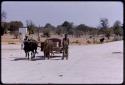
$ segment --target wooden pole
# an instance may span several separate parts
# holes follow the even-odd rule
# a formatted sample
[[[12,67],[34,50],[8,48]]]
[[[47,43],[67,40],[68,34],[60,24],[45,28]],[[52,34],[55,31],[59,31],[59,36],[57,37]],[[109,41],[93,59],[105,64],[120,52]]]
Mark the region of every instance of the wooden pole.
[[[38,31],[38,41],[40,41],[39,31],[40,27],[40,26],[39,24]]]

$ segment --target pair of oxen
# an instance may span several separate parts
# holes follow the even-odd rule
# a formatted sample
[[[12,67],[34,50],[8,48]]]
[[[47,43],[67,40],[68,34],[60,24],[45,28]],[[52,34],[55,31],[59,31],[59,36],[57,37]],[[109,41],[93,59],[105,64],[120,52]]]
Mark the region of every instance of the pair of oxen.
[[[35,55],[37,52],[37,47],[41,47],[42,46],[38,46],[38,42],[34,40],[30,40],[28,41],[24,41],[24,46],[25,56],[28,57],[28,59],[31,59],[31,61],[34,57],[35,59]],[[51,55],[54,55],[53,50],[54,44],[51,40],[47,39],[43,42],[42,43],[43,47],[42,45],[43,48],[41,48],[44,53],[44,57],[43,55],[44,59],[47,58],[49,59]],[[65,55],[64,57],[65,53],[65,50],[63,54],[62,60],[63,58],[64,60]],[[29,52],[30,53],[31,51],[31,58],[29,58]],[[67,60],[68,58],[68,54],[66,58]],[[68,47],[68,45],[64,45],[67,47]],[[62,50],[64,49],[63,47]]]

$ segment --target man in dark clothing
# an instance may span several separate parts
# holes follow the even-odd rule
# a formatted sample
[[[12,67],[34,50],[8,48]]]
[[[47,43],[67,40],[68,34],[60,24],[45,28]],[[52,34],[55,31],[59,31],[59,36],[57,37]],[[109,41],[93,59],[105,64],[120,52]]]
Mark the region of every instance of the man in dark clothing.
[[[27,55],[29,59],[29,47],[28,36],[25,36],[23,43],[24,43],[24,50],[26,55],[25,55],[27,58]]]
[[[68,51],[69,39],[67,36],[67,34],[65,34],[65,37],[63,39],[63,44],[62,42],[63,46],[63,55],[62,59],[64,59],[65,56],[67,60],[68,58]]]
[[[26,36],[25,35],[24,42],[29,40],[28,36]]]

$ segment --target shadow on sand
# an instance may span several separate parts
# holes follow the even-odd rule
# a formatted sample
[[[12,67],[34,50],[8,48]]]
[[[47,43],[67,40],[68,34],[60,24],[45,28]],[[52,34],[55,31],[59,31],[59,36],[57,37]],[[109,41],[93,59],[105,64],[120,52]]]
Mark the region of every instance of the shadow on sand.
[[[12,60],[10,61],[13,61],[24,60],[28,60],[28,58],[16,58]]]
[[[45,59],[44,58],[44,56],[36,56],[36,57],[31,60],[33,61],[40,60],[48,60],[47,58]],[[49,60],[55,60],[61,60],[61,56],[51,56]],[[25,60],[30,60],[26,57],[24,58],[16,58],[10,61],[14,61]],[[57,58],[58,58],[59,59],[57,59]]]
[[[112,52],[112,54],[121,54],[123,52],[117,51],[116,52]]]

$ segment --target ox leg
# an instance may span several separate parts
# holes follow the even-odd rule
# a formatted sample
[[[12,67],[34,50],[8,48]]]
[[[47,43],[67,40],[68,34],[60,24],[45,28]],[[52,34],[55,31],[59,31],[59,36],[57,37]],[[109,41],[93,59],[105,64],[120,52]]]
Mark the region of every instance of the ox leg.
[[[66,56],[66,60],[68,60],[68,53]]]
[[[45,52],[45,58],[46,56],[48,60],[49,58],[49,52]]]
[[[47,57],[49,60],[50,56],[49,52],[47,52],[47,53]]]
[[[46,57],[47,56],[45,50],[44,52],[44,61]]]
[[[63,51],[62,61],[63,60],[64,60],[65,55],[65,51]]]
[[[68,60],[68,49],[66,49],[66,60]]]
[[[50,51],[48,54],[48,59],[50,59],[51,55],[50,56]]]
[[[35,56],[35,52],[33,50],[31,53],[31,61]]]
[[[44,57],[45,57],[46,60],[47,56],[47,54],[46,52]]]
[[[27,57],[27,52],[25,52],[25,57]]]
[[[33,50],[32,54],[33,52],[33,58],[35,58],[36,51],[35,53]]]
[[[33,52],[31,50],[31,58],[30,58],[32,61],[33,57]]]
[[[62,61],[65,57],[67,61],[68,59],[68,49],[64,49],[63,52]]]
[[[28,58],[29,60],[29,52],[27,52]]]
[[[25,51],[25,57],[29,56],[27,55],[27,51]]]

